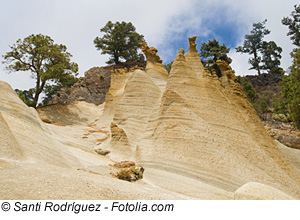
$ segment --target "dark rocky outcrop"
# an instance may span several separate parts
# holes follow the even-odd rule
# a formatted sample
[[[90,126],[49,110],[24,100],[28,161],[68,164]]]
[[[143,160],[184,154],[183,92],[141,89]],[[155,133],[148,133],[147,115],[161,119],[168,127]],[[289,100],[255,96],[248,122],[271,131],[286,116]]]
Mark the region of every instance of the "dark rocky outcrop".
[[[59,91],[53,96],[52,100],[50,100],[49,104],[67,104],[71,103],[75,101],[84,101],[89,103],[93,103],[97,105],[102,104],[105,100],[105,96],[108,91],[110,87],[111,77],[111,73],[115,73],[118,69],[124,69],[128,71],[133,68],[145,69],[146,62],[142,61],[134,61],[130,62],[122,63],[115,65],[103,67],[94,67],[85,72],[85,76],[79,78],[78,82],[74,84],[71,88],[63,88]]]
[[[282,74],[280,73],[276,74],[270,74],[252,75],[247,75],[246,77],[248,80],[253,86],[253,87],[256,91],[258,93],[262,96],[265,91],[270,91],[276,94],[277,95],[279,95],[280,92],[279,87],[279,82],[283,81],[282,80]]]
[[[106,67],[95,67],[85,72],[85,77],[80,77],[78,82],[74,84],[71,88],[64,88],[57,92],[56,94],[48,104],[66,104],[70,103],[74,101],[84,101],[98,105],[104,102],[106,93],[109,89],[110,85],[110,68]]]

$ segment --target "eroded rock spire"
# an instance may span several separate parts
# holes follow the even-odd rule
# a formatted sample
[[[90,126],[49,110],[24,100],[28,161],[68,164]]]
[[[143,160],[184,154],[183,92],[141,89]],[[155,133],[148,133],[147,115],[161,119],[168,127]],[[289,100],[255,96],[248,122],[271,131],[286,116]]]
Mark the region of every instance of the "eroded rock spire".
[[[197,44],[195,42],[197,37],[195,36],[191,37],[188,38],[189,42],[189,52],[196,52],[197,54],[197,49],[196,48]]]
[[[153,47],[149,47],[146,43],[147,42],[141,42],[140,44],[139,42],[140,48],[141,46],[142,51],[145,55],[147,60],[148,61],[152,63],[158,63],[162,64],[163,61],[161,60],[159,55],[157,54],[158,50],[157,49]]]
[[[184,53],[185,53],[184,49],[179,49],[178,54],[176,56],[174,61],[185,61],[185,58]]]

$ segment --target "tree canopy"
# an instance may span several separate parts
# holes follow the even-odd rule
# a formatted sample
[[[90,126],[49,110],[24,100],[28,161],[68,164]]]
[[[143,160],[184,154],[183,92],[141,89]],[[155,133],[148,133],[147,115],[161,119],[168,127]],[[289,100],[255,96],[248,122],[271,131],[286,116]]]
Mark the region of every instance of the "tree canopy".
[[[118,64],[123,60],[127,62],[130,61],[144,60],[144,55],[138,52],[139,47],[138,43],[144,41],[144,36],[137,33],[135,28],[131,22],[127,23],[123,21],[124,22],[120,22],[112,23],[110,20],[104,27],[100,29],[100,32],[104,33],[103,37],[96,37],[94,40],[95,47],[99,50],[101,50],[101,54],[106,54],[110,55],[110,59],[105,63],[110,64]]]
[[[78,67],[76,63],[70,61],[72,55],[68,53],[65,45],[59,44],[55,44],[53,40],[48,36],[40,34],[34,35],[33,34],[21,40],[21,38],[15,42],[17,43],[10,47],[11,51],[8,52],[3,56],[5,60],[3,63],[7,65],[6,67],[10,72],[15,71],[29,71],[32,73],[32,77],[36,79],[36,87],[33,89],[34,99],[30,105],[35,108],[38,102],[39,96],[43,91],[46,86],[51,87],[51,83],[58,83],[62,85],[71,78],[75,79],[74,75],[77,75]]]
[[[287,34],[293,42],[293,44],[297,46],[299,49],[300,45],[300,5],[296,5],[294,6],[295,10],[291,13],[292,18],[288,17],[284,17],[282,20],[282,24],[288,26],[289,30],[289,31]]]
[[[232,59],[226,55],[229,53],[230,49],[231,48],[227,48],[224,44],[222,45],[220,45],[218,41],[215,39],[212,40],[208,40],[210,41],[207,43],[202,43],[200,50],[200,57],[205,67],[209,69],[210,71],[215,70],[218,76],[220,77],[221,75],[221,73],[217,64],[216,63],[217,60],[221,60],[226,61],[229,65],[232,61]]]
[[[278,46],[277,45],[274,41],[266,42],[265,40],[262,45],[261,54],[262,54],[262,58],[261,60],[262,64],[261,69],[266,70],[267,70],[268,73],[282,73],[283,71],[284,70],[280,67],[281,61],[280,63],[282,48]]]
[[[242,46],[237,47],[236,50],[237,52],[246,53],[247,53],[254,56],[248,60],[251,67],[250,69],[256,69],[259,75],[261,74],[261,67],[260,65],[261,61],[261,57],[259,56],[259,52],[262,48],[263,44],[263,40],[264,36],[269,34],[270,32],[269,30],[265,28],[265,24],[267,20],[262,21],[264,22],[254,23],[253,25],[253,29],[251,30],[251,34],[247,35],[245,35],[245,40]]]
[[[285,76],[283,80],[283,97],[287,99],[286,100],[290,114],[292,120],[297,128],[300,129],[300,49],[298,49],[293,55],[293,64],[292,64],[290,72],[291,72],[289,76]]]

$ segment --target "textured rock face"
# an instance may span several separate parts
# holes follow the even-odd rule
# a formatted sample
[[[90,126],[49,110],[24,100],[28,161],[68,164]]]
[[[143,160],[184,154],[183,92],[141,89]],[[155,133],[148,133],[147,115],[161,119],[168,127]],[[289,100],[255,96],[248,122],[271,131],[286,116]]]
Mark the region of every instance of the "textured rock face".
[[[148,62],[155,63],[162,63],[162,61],[157,53],[158,51],[157,49],[153,47],[149,47],[145,42],[143,42],[139,43],[140,46],[147,59]]]
[[[195,37],[189,39],[190,43],[190,51],[184,55],[184,50],[180,49],[168,76],[162,71],[160,59],[156,50],[150,48],[146,45],[141,45],[148,60],[145,72],[137,71],[130,73],[122,90],[118,90],[117,96],[109,98],[114,102],[115,112],[110,117],[116,125],[126,133],[128,139],[126,151],[122,142],[105,143],[104,147],[109,148],[113,147],[114,151],[122,151],[125,159],[132,159],[139,162],[144,166],[164,170],[169,170],[186,175],[193,179],[201,179],[201,183],[208,183],[220,190],[227,190],[233,192],[245,183],[258,181],[294,195],[299,187],[297,180],[299,176],[294,168],[288,165],[272,138],[267,134],[252,106],[248,101],[230,66],[221,61],[217,61],[222,73],[222,77],[218,78],[203,67],[196,49]]]
[[[111,71],[109,67],[95,67],[85,72],[85,77],[81,77],[78,82],[74,84],[72,88],[67,89],[63,89],[56,94],[53,98],[49,104],[65,104],[70,103],[76,101],[84,101],[98,105],[103,103],[105,99],[105,96],[110,86],[110,79]]]
[[[129,198],[149,198],[252,199],[283,199],[299,198],[299,168],[299,157],[295,150],[283,155],[286,150],[278,145],[265,131],[255,111],[246,98],[230,66],[218,60],[222,75],[220,79],[204,68],[195,47],[195,37],[190,40],[190,51],[186,53],[180,48],[169,74],[164,69],[156,50],[143,46],[150,59],[144,71],[139,68],[127,69],[116,69],[111,72],[111,85],[105,99],[105,107],[80,102],[69,105],[53,105],[41,110],[51,122],[64,123],[66,127],[42,123],[35,111],[22,103],[13,90],[6,84],[0,84],[0,93],[5,95],[0,97],[0,136],[5,142],[1,150],[0,167],[16,166],[15,169],[1,169],[1,181],[0,195],[12,190],[24,189],[19,195],[36,195],[36,188],[45,195],[55,195],[62,199],[69,195],[78,195],[78,198],[116,198],[128,198],[123,195],[135,195]],[[111,161],[132,161],[145,168],[142,184],[122,184],[109,175]],[[95,153],[96,148],[102,152],[110,152],[106,158]],[[28,193],[27,182],[34,193]],[[26,177],[22,176],[26,170]],[[35,184],[33,189],[30,184]]]
[[[67,162],[71,157],[64,157],[64,150],[59,150],[60,146],[57,142],[53,141],[47,131],[48,131],[44,124],[40,119],[38,114],[34,109],[27,106],[22,102],[13,90],[7,83],[0,81],[0,132],[1,144],[0,151],[1,153],[0,160],[8,161],[15,160],[30,162],[35,161],[42,163],[50,164],[62,167],[68,167]]]
[[[78,82],[74,84],[71,88],[64,88],[57,93],[48,104],[67,104],[71,103],[75,101],[84,101],[90,103],[96,104],[97,105],[102,104],[105,100],[106,94],[110,88],[111,80],[111,75],[118,75],[123,74],[128,72],[132,72],[137,69],[144,70],[147,62],[141,61],[134,61],[130,62],[122,63],[115,65],[104,67],[94,67],[89,70],[85,72],[85,77],[81,77]]]

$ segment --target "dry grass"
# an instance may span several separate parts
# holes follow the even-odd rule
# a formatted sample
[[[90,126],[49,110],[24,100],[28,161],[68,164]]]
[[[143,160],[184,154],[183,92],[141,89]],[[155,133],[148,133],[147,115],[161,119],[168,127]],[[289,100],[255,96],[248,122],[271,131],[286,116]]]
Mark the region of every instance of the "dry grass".
[[[134,177],[132,171],[131,173],[131,169],[121,169],[118,173],[117,171],[116,177],[122,180],[131,181],[132,181],[133,177]]]
[[[131,161],[120,161],[122,162],[117,162],[112,165],[110,165],[119,169],[119,170],[114,176],[122,180],[130,181],[131,182],[136,181],[143,178],[143,176],[144,168],[142,167],[137,168],[135,162]]]

